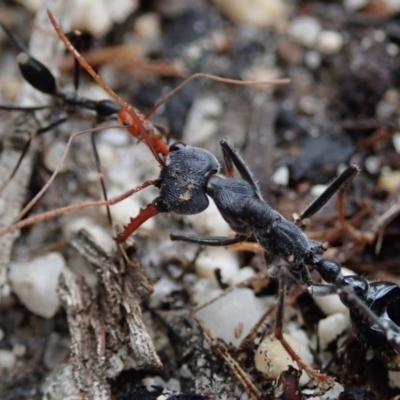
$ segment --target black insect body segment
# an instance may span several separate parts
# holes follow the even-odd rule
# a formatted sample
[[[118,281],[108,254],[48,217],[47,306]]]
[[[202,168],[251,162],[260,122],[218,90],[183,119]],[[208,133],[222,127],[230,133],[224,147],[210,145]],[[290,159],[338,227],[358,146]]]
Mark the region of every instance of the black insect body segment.
[[[210,203],[206,193],[206,187],[210,177],[218,172],[220,168],[220,164],[214,155],[203,149],[196,147],[188,146],[181,142],[176,142],[169,147],[167,160],[161,167],[161,171],[159,177],[153,181],[148,181],[142,184],[141,188],[153,185],[159,188],[159,196],[150,204],[149,204],[134,218],[130,222],[116,238],[118,243],[123,242],[146,221],[159,213],[170,212],[182,215],[191,215],[200,213],[206,209]]]
[[[393,347],[388,340],[393,341],[398,344],[400,343],[400,287],[390,282],[376,282],[368,283],[362,277],[354,276],[353,279],[366,282],[363,292],[356,289],[356,294],[379,319],[382,323],[387,325],[387,332],[376,324],[372,324],[367,321],[356,305],[340,296],[343,302],[349,309],[353,328],[356,335],[360,341],[370,347],[383,352],[392,351]],[[346,281],[352,287],[353,282]],[[387,337],[388,332],[394,337]],[[352,277],[346,277],[345,281],[349,279]]]
[[[322,296],[337,293],[343,304],[349,309],[352,326],[355,334],[359,341],[367,347],[385,353],[393,353],[395,349],[400,350],[400,287],[394,283],[385,281],[369,282],[365,279],[357,275],[343,276],[340,271],[340,266],[336,263],[336,273],[332,273],[325,275],[324,280],[333,285],[312,285],[309,290],[313,295]]]
[[[342,301],[349,309],[352,322],[356,335],[362,343],[379,351],[387,351],[391,348],[400,349],[400,287],[392,283],[386,282],[369,283],[359,276],[343,277],[340,264],[332,260],[325,260],[320,257],[326,249],[326,245],[309,239],[300,227],[302,221],[318,212],[336,192],[342,193],[360,170],[355,164],[351,165],[296,219],[296,223],[290,222],[267,204],[262,198],[254,179],[245,163],[229,141],[225,139],[221,143],[228,170],[228,176],[233,176],[232,165],[239,171],[241,179],[225,178],[213,175],[208,181],[206,192],[213,200],[222,216],[236,234],[235,238],[219,237],[201,237],[171,234],[171,239],[206,245],[219,246],[242,242],[253,237],[263,249],[268,270],[270,275],[284,281],[285,275],[290,274],[300,282],[308,285],[314,294],[323,295],[338,293]],[[317,285],[312,282],[309,271],[316,269],[325,281],[332,285]],[[281,336],[282,321],[277,317],[275,329],[276,337]],[[284,293],[280,293],[281,302],[278,306],[278,310],[283,310]],[[281,288],[286,287],[282,283]]]
[[[169,159],[166,165],[162,169],[159,177],[160,183],[160,193],[158,197],[155,201],[155,206],[159,212],[172,212],[183,215],[191,215],[199,213],[205,210],[209,204],[209,200],[206,194],[206,187],[210,177],[218,172],[220,168],[219,162],[213,154],[201,148],[188,146],[180,141],[171,145],[169,149]]]
[[[22,52],[17,57],[16,61],[22,75],[27,82],[36,89],[41,92],[52,96],[57,94],[57,86],[56,81],[53,75],[49,69],[43,64],[34,58],[29,55],[28,53]]]

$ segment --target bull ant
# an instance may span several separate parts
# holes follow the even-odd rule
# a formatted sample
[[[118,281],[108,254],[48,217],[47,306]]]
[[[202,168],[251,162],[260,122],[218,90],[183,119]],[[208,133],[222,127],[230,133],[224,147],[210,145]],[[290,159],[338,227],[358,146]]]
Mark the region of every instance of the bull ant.
[[[305,365],[284,339],[282,328],[287,275],[291,276],[301,283],[306,284],[314,295],[339,294],[341,300],[349,309],[353,326],[357,336],[362,343],[378,351],[384,352],[400,350],[400,316],[397,305],[400,299],[400,287],[390,282],[369,283],[359,276],[343,277],[340,264],[332,260],[325,260],[321,257],[327,246],[322,243],[309,239],[302,229],[302,222],[316,213],[338,192],[342,194],[360,170],[356,165],[350,165],[293,223],[287,220],[265,202],[248,167],[228,139],[221,140],[221,147],[227,167],[227,179],[217,175],[221,168],[215,156],[208,151],[179,142],[168,146],[152,129],[152,125],[145,119],[141,118],[131,106],[117,96],[101,79],[73,47],[61,31],[52,15],[48,12],[51,21],[61,39],[80,64],[120,106],[117,114],[120,121],[132,135],[146,143],[162,168],[158,179],[146,182],[114,199],[65,207],[23,220],[0,233],[1,236],[37,222],[83,208],[115,204],[142,189],[152,185],[160,189],[159,196],[133,219],[115,239],[120,244],[137,230],[146,220],[161,212],[172,212],[184,215],[200,213],[208,207],[208,195],[213,199],[220,213],[236,234],[233,238],[221,237],[201,237],[173,234],[170,239],[214,246],[224,246],[243,242],[254,238],[263,250],[269,274],[279,280],[279,294],[275,328],[275,335],[296,363],[312,377],[325,382],[329,378]],[[310,270],[316,270],[329,285],[323,285],[312,282]],[[233,178],[234,166],[240,174],[240,179]],[[211,77],[219,81],[227,81],[220,78]]]

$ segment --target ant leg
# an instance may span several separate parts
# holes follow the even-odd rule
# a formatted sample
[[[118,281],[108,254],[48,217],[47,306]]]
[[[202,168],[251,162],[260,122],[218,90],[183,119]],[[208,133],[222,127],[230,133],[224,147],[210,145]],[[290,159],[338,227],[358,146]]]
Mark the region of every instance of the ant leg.
[[[48,181],[29,203],[24,207],[18,215],[16,219],[19,220],[28,213],[31,209],[43,195],[47,190],[53,182],[60,171],[63,164],[67,156],[73,140],[76,137],[96,130],[100,130],[105,129],[102,127],[100,128],[85,130],[72,134],[69,139],[62,155],[56,167]],[[116,126],[114,127],[120,128],[120,126]]]
[[[169,238],[173,241],[181,241],[198,244],[202,245],[213,246],[227,246],[235,244],[240,243],[247,239],[245,236],[237,235],[231,238],[229,237],[219,237],[217,236],[213,237],[201,236],[179,235],[175,234],[171,234]]]
[[[0,105],[0,110],[9,111],[22,111],[31,112],[45,109],[49,108],[49,105],[37,106],[23,106],[5,105]]]
[[[359,173],[360,169],[356,164],[351,164],[327,187],[325,191],[312,202],[300,215],[301,216],[296,216],[294,221],[297,225],[301,225],[304,220],[311,217],[319,211],[338,191],[343,192],[347,189],[348,185],[352,182],[356,175]]]
[[[127,191],[120,195],[107,201],[104,200],[100,201],[95,201],[79,204],[75,204],[63,207],[40,214],[34,215],[30,217],[20,221],[13,225],[1,231],[0,232],[0,237],[9,234],[26,227],[34,224],[72,212],[77,211],[88,208],[92,208],[104,206],[110,206],[118,203],[122,201],[132,195],[147,187],[152,186],[157,186],[160,182],[157,180],[149,180],[151,181],[146,181],[140,185]]]
[[[249,168],[245,162],[236,150],[233,145],[228,138],[225,138],[219,142],[223,153],[224,159],[225,164],[227,168],[227,175],[232,178],[233,174],[233,163],[240,174],[241,178],[245,180],[255,188],[258,195],[261,200],[262,196],[260,192],[257,184]]]
[[[0,194],[13,178],[17,172],[26,154],[29,149],[31,144],[35,137],[46,132],[47,132],[52,129],[66,121],[66,118],[62,118],[57,121],[51,124],[46,127],[38,129],[32,133],[28,140],[27,141],[15,166],[7,178],[0,186]]]
[[[292,359],[297,364],[300,369],[305,371],[308,376],[318,381],[329,381],[331,378],[324,374],[320,373],[304,363],[301,359],[296,353],[285,339],[283,335],[283,329],[284,311],[286,292],[287,289],[286,276],[281,276],[278,281],[279,281],[279,289],[275,323],[274,330],[274,335],[277,340],[279,340],[282,346]]]
[[[96,141],[95,132],[92,131],[90,135],[93,152],[95,160],[96,167],[99,177],[101,187],[104,201],[108,201],[108,197],[106,188],[104,180],[103,172],[100,157],[97,148]],[[112,224],[112,218],[109,206],[106,207],[107,219],[109,224],[112,229],[113,222]]]

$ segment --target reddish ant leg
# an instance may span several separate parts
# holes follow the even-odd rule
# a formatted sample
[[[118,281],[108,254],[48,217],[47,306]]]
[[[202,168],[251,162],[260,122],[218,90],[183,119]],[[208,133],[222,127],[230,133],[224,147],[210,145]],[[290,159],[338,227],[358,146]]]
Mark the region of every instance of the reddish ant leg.
[[[131,135],[138,139],[143,140],[147,142],[146,138],[140,133],[143,128],[147,134],[147,138],[151,143],[154,150],[157,154],[161,154],[166,157],[169,153],[169,148],[168,144],[164,142],[158,134],[156,134],[156,129],[145,118],[140,112],[135,112],[141,121],[140,127],[138,124],[137,119],[135,119],[129,109],[124,108],[119,111],[117,115],[119,120],[126,128]],[[158,160],[162,166],[163,165],[159,160]]]
[[[72,212],[77,211],[88,208],[92,208],[104,206],[111,206],[120,202],[124,200],[130,196],[142,190],[147,187],[152,186],[159,186],[159,180],[149,180],[134,188],[127,191],[120,195],[109,200],[96,201],[79,204],[75,204],[63,207],[30,217],[20,221],[4,230],[0,232],[0,237],[9,234],[26,227],[34,224],[66,214]]]

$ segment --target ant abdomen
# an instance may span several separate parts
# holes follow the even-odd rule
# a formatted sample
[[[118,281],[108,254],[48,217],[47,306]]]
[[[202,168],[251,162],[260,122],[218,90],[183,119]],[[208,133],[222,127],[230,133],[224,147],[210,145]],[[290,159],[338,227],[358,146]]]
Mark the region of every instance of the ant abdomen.
[[[43,64],[28,54],[23,52],[18,55],[17,59],[17,63],[22,75],[27,82],[36,89],[41,92],[50,95],[55,95],[57,92],[57,87],[56,82],[54,76],[48,68]]]

